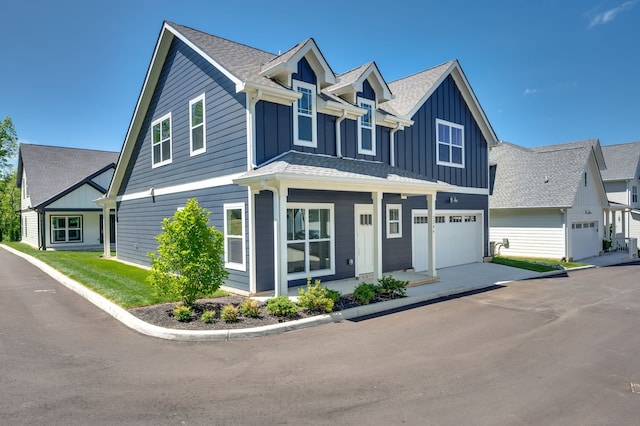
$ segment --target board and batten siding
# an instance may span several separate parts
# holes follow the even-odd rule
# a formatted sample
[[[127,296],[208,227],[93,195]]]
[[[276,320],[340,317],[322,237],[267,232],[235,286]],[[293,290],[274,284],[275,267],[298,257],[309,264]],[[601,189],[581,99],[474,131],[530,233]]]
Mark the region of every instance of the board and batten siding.
[[[628,201],[627,185],[627,181],[612,181],[604,183],[606,193],[609,200],[610,201],[623,204],[627,204],[629,200]]]
[[[564,214],[558,209],[529,209],[517,210],[513,209],[497,210],[493,209],[491,213],[490,222],[490,240],[501,244],[505,238],[509,240],[509,248],[499,247],[500,254],[512,256],[526,256],[561,259],[566,256],[565,239]]]
[[[46,210],[57,209],[63,209],[67,210],[72,209],[84,209],[101,210],[94,201],[95,200],[105,195],[89,184],[84,184],[50,204],[46,206]]]
[[[196,198],[200,206],[211,212],[209,223],[224,233],[224,204],[235,203],[243,203],[245,214],[244,220],[245,238],[245,257],[246,271],[239,271],[228,268],[229,276],[225,284],[231,287],[244,291],[249,291],[249,257],[247,188],[234,185],[226,185],[217,187],[153,197],[147,197],[118,203],[117,210],[118,232],[116,244],[116,248],[118,259],[142,265],[150,265],[148,253],[157,251],[157,244],[156,236],[162,232],[161,225],[164,218],[171,218],[179,208],[184,207],[189,199]]]
[[[398,167],[435,179],[459,186],[481,188],[488,188],[488,153],[487,142],[464,99],[451,76],[448,76],[412,117],[415,124],[396,133],[395,156]],[[465,168],[437,166],[436,148],[436,118],[464,126],[464,156]]]
[[[174,38],[139,134],[118,195],[147,191],[152,187],[159,188],[193,182],[244,171],[247,169],[247,129],[245,103],[246,99],[245,93],[236,93],[234,83],[178,39]],[[152,168],[151,139],[151,123],[171,112],[172,138],[172,163]],[[205,93],[206,152],[192,157],[190,151],[189,101]]]

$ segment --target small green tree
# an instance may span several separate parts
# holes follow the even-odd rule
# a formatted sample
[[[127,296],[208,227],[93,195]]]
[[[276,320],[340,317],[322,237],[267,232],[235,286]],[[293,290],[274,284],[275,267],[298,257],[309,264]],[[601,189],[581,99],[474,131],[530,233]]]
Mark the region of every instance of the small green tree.
[[[148,279],[158,293],[180,300],[187,306],[191,306],[196,299],[203,297],[216,291],[228,276],[228,272],[224,269],[224,238],[221,232],[208,225],[208,218],[210,214],[206,209],[200,207],[196,199],[190,199],[183,209],[176,212],[172,219],[166,217],[161,224],[163,232],[156,237],[159,244],[157,253],[148,253],[151,260],[151,271]]]

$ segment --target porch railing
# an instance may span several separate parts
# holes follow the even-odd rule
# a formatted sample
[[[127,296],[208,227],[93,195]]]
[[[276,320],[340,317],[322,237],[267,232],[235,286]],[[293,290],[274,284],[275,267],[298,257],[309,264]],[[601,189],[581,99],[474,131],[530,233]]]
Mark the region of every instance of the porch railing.
[[[617,237],[613,239],[611,247],[611,251],[621,252],[625,252],[629,253],[633,257],[637,257],[638,247],[637,238],[627,238]]]

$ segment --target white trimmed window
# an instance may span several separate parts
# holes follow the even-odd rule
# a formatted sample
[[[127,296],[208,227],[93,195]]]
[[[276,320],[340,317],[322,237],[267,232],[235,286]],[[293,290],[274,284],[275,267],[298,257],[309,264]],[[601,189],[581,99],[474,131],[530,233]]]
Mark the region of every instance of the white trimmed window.
[[[360,99],[359,102],[359,107],[365,109],[366,113],[358,119],[358,154],[376,155],[375,120],[375,102],[370,100]]]
[[[171,163],[172,159],[171,126],[171,113],[168,114],[153,122],[151,127],[152,141],[152,167],[156,167]]]
[[[82,216],[51,216],[51,243],[73,243],[82,242]]]
[[[289,279],[304,278],[325,275],[331,275],[335,273],[334,208],[333,204],[315,204],[289,203],[287,207],[287,270]]]
[[[402,238],[402,205],[398,204],[387,204],[386,209],[386,231],[387,238]]]
[[[437,143],[436,152],[437,164],[439,165],[464,168],[464,126],[439,119],[436,119],[436,135]]]
[[[190,101],[189,106],[190,128],[190,155],[192,156],[206,152],[206,135],[205,94],[203,94]]]
[[[245,271],[246,265],[244,223],[244,203],[224,204],[224,221],[225,267],[231,269]]]
[[[316,87],[311,84],[299,81],[294,81],[293,88],[303,96],[297,102],[293,109],[294,113],[293,127],[294,133],[294,144],[302,146],[313,147],[317,147],[316,133],[317,135],[316,102]]]

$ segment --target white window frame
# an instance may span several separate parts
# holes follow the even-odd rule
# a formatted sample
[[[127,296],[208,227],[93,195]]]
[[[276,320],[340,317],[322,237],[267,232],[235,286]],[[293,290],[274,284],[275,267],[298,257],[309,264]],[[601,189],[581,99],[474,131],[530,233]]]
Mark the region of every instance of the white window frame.
[[[294,134],[293,137],[294,145],[316,148],[317,146],[317,93],[316,86],[302,81],[294,80],[292,87],[296,92],[300,92],[300,89],[305,89],[311,91],[311,114],[301,114],[299,111],[298,105],[299,99],[293,106],[293,130]],[[299,139],[299,130],[298,117],[300,116],[311,117],[312,123],[311,136],[312,140],[310,141]]]
[[[465,143],[464,126],[462,125],[450,122],[440,119],[436,119],[436,153],[437,165],[461,168],[465,168]],[[455,128],[461,130],[462,145],[461,146],[462,151],[461,156],[461,164],[452,162],[452,147],[457,146],[452,144],[451,139],[451,128]],[[449,161],[440,160],[440,145],[447,145],[449,149]],[[449,133],[449,142],[442,142],[440,135],[440,125],[447,126]]]
[[[84,235],[83,230],[83,215],[51,215],[49,219],[50,227],[50,240],[51,244],[68,244],[83,243],[83,239]],[[78,230],[80,239],[74,240],[69,240],[69,230]],[[63,217],[65,220],[65,226],[56,228],[54,225],[54,219],[58,219]],[[55,231],[60,231],[64,229],[65,235],[64,241],[55,239]],[[73,219],[79,219],[79,228],[69,228],[69,219]]]
[[[637,203],[638,201],[638,188],[636,185],[632,185],[632,190],[631,199],[632,203]]]
[[[289,240],[287,235],[287,248],[290,243],[305,243],[305,271],[291,273],[287,273],[288,280],[300,279],[303,278],[330,275],[334,275],[336,263],[335,252],[335,226],[334,203],[287,203],[287,210],[292,209],[306,209],[305,220],[305,229],[306,235],[304,240]],[[330,216],[330,238],[310,239],[308,234],[309,228],[308,224],[309,216],[308,211],[315,209],[328,209]],[[309,243],[312,242],[326,241],[330,241],[331,268],[326,269],[310,271],[309,260]],[[284,256],[288,256],[288,248],[285,252]],[[287,226],[287,224],[282,225]]]
[[[224,214],[223,218],[224,222],[224,254],[225,266],[226,268],[240,271],[246,271],[246,249],[245,226],[245,203],[231,203],[222,205]],[[230,210],[241,210],[242,220],[241,234],[240,236],[234,235],[229,235],[227,231],[227,212]],[[229,238],[236,239],[241,238],[242,246],[242,263],[233,262],[229,261],[229,255],[228,244]]]
[[[376,121],[375,117],[376,113],[376,106],[374,101],[368,99],[358,98],[358,107],[366,109],[366,107],[371,108],[371,112],[370,116],[371,122],[370,127],[365,125],[363,121],[366,115],[366,114],[358,118],[358,154],[369,155],[376,156]],[[362,133],[363,129],[371,129],[371,149],[364,149],[362,145],[363,142],[362,137]]]
[[[151,150],[152,168],[154,168],[169,164],[172,162],[172,133],[173,131],[172,116],[171,112],[157,119],[152,122],[150,130]],[[162,143],[167,139],[162,139],[162,135],[160,141],[156,144],[154,141],[153,128],[158,124],[160,124],[162,130],[162,122],[168,119],[169,121],[169,158],[155,163],[154,149],[155,145],[160,144],[160,152],[162,155]]]
[[[193,99],[189,103],[189,122],[190,150],[190,156],[193,156],[207,152],[206,151],[207,144],[206,123],[206,108],[205,95],[204,93],[199,96]],[[193,123],[193,105],[199,102],[202,102],[202,118],[203,120],[201,124],[194,126]],[[198,127],[202,127],[203,144],[202,148],[194,149],[193,130]]]
[[[386,204],[386,235],[387,239],[396,238],[402,238],[402,204]],[[391,219],[390,214],[391,210],[398,210],[398,219]],[[398,223],[398,232],[391,232],[391,224]]]

